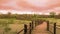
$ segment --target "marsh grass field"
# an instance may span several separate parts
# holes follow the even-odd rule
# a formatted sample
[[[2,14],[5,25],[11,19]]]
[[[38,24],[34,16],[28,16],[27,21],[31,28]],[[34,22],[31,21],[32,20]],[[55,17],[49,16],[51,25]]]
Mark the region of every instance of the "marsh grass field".
[[[52,18],[40,18],[38,19],[48,20],[50,24],[57,23],[58,26],[60,26],[60,19]]]
[[[0,34],[15,34],[24,28],[24,24],[30,25],[28,24],[31,23],[31,21],[27,20],[23,20],[11,19],[0,19]],[[60,27],[60,19],[52,18],[37,18],[40,19],[45,20],[49,20],[50,25],[51,24],[56,23],[58,24],[56,25]],[[20,33],[23,34],[23,32]]]
[[[10,19],[0,19],[0,34],[15,34],[24,28],[24,24],[28,24],[32,21],[22,20]]]

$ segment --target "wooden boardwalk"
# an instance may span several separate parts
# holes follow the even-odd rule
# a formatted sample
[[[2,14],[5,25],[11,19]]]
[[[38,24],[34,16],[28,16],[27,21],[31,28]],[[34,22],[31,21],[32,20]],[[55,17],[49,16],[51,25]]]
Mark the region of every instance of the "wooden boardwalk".
[[[40,25],[36,26],[36,27],[32,32],[32,34],[52,34],[46,30],[47,26],[47,24],[48,23],[44,22]]]

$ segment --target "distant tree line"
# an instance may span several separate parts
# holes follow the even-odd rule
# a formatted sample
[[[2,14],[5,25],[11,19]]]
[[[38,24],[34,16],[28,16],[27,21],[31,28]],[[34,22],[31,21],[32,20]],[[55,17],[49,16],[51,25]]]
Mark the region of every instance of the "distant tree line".
[[[11,14],[9,11],[8,14],[0,14],[0,19],[5,18],[10,18],[8,19],[13,18],[21,20],[32,20],[38,18],[60,18],[60,14],[56,15],[56,13],[54,12],[50,12],[50,15],[43,15],[31,14]]]

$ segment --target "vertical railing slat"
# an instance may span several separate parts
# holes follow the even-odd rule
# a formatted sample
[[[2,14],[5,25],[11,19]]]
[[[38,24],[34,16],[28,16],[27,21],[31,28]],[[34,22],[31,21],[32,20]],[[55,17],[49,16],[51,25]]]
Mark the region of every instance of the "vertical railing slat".
[[[30,22],[29,26],[30,30],[29,28],[29,34],[31,34],[31,30],[32,32],[31,27],[32,26]]]
[[[27,26],[28,25],[24,24],[24,34],[27,34]]]
[[[54,34],[56,34],[56,23],[54,23]]]
[[[47,21],[47,31],[49,31],[49,21]]]
[[[32,30],[34,26],[33,20],[32,23]]]

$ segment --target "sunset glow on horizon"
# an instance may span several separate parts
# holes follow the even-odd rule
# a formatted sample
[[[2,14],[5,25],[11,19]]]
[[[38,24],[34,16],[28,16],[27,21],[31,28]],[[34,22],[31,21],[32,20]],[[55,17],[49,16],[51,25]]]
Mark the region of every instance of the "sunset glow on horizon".
[[[30,14],[28,13],[33,14],[36,13],[37,14],[43,13],[46,14],[44,13],[49,14],[47,13],[54,11],[52,12],[60,13],[60,0],[0,0],[0,13],[2,9],[2,14],[3,12],[4,11],[5,14],[7,12],[8,11],[13,13],[14,13],[15,10],[16,13],[20,13],[24,14],[25,13]],[[6,10],[6,11],[5,11],[3,10]],[[13,9],[14,11],[12,11]],[[11,11],[9,11],[9,10],[10,10]],[[22,12],[22,11],[23,11],[24,12]],[[33,12],[34,12],[34,13],[33,13]]]

